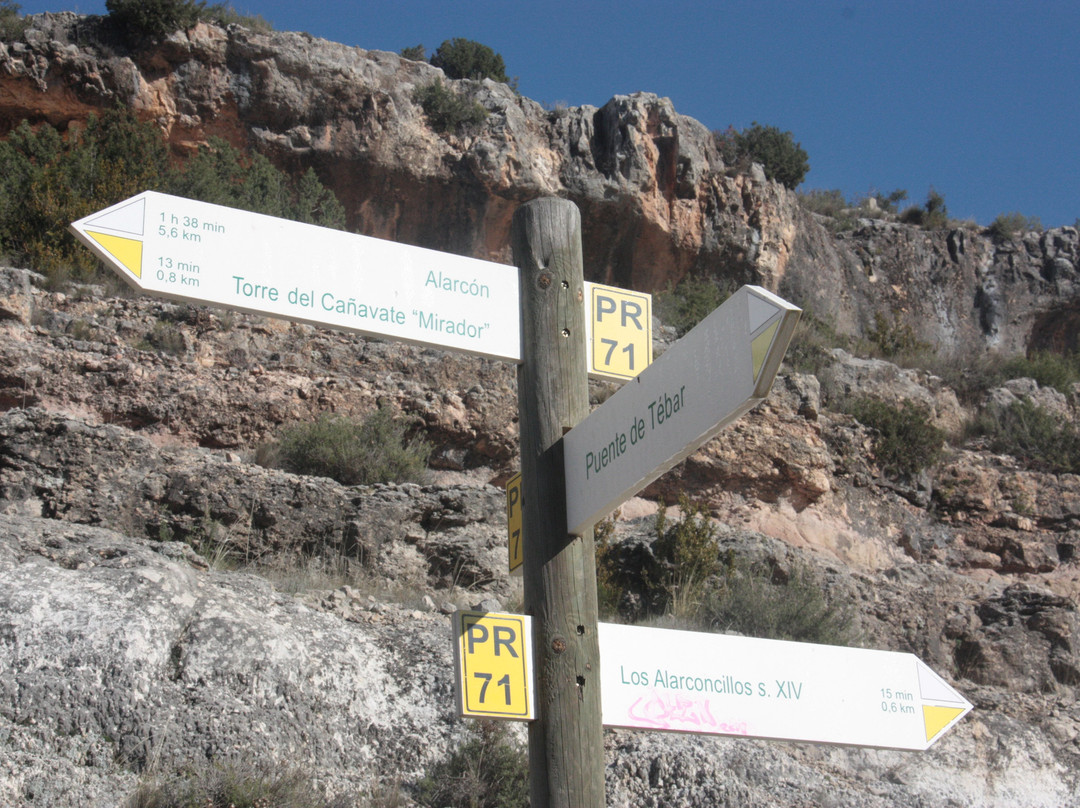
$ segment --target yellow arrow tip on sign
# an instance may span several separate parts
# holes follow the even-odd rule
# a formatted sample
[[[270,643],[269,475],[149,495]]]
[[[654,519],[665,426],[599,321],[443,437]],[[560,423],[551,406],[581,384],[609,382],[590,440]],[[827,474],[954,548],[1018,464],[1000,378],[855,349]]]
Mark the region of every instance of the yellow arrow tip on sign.
[[[755,382],[759,379],[764,362],[772,345],[774,337],[781,321],[777,320],[772,325],[759,335],[752,340],[753,377]]]
[[[142,257],[143,246],[142,241],[98,232],[86,231],[88,236],[100,245],[103,249],[136,277],[141,279]]]
[[[928,742],[938,735],[952,720],[964,712],[964,708],[924,705],[923,709],[926,738]]]

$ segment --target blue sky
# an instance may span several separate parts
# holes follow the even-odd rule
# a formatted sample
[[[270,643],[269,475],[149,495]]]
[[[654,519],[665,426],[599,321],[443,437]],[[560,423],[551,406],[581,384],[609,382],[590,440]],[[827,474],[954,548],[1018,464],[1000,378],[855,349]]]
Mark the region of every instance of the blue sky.
[[[868,2],[864,0],[760,0],[737,2],[554,0],[540,4],[485,0],[378,0],[304,3],[293,0],[237,0],[232,5],[243,13],[262,15],[279,30],[299,30],[361,48],[395,51],[421,43],[431,52],[443,41],[457,36],[477,40],[500,52],[523,94],[544,104],[602,105],[614,95],[646,90],[671,98],[677,110],[714,129],[743,128],[755,121],[788,130],[808,153],[811,168],[802,189],[839,189],[849,198],[875,190],[906,189],[910,202],[923,203],[931,186],[945,197],[951,217],[989,224],[997,214],[1015,211],[1040,219],[1045,226],[1072,225],[1080,216],[1080,4],[1074,0]],[[105,14],[104,0],[29,0],[21,3],[23,13],[66,10]]]

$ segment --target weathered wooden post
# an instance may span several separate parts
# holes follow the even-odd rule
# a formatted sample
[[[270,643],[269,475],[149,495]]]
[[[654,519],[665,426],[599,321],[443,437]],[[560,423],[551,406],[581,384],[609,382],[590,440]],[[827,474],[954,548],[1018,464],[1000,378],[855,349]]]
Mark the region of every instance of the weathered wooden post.
[[[524,587],[525,611],[533,617],[538,719],[529,725],[530,798],[533,808],[597,808],[604,805],[604,773],[594,544],[591,528],[581,537],[567,535],[565,479],[561,437],[588,414],[583,267],[580,214],[573,202],[548,197],[524,205],[515,213],[511,236],[514,262],[519,269],[522,318],[522,361],[518,373],[520,448],[523,485]]]

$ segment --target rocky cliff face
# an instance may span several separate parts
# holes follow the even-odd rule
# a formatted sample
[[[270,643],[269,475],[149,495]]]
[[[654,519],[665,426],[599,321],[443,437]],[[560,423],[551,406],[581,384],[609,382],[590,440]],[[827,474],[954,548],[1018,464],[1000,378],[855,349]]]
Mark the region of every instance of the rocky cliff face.
[[[140,787],[196,758],[300,767],[333,794],[368,806],[373,789],[398,789],[407,801],[424,772],[462,742],[466,725],[452,717],[452,665],[445,612],[459,605],[519,609],[521,584],[507,575],[502,491],[490,485],[514,469],[516,391],[509,366],[269,321],[155,302],[43,291],[29,272],[0,272],[0,401],[0,803],[19,805],[119,805]],[[817,377],[784,373],[767,401],[650,488],[647,497],[689,492],[719,518],[721,553],[786,575],[803,568],[854,615],[859,644],[916,653],[971,700],[977,709],[925,754],[610,731],[606,735],[608,804],[896,805],[1075,805],[1080,756],[1079,565],[1080,477],[1026,471],[1013,459],[960,448],[919,485],[899,485],[876,472],[865,427],[826,406]],[[381,403],[421,424],[437,447],[432,485],[350,487],[255,466],[255,448],[283,423],[325,411],[360,414]],[[962,406],[930,376],[839,354],[827,382],[887,399],[920,401],[945,425],[965,418]],[[651,557],[652,500],[628,502],[614,528],[619,550],[632,564]],[[999,393],[1029,397],[1079,420],[1074,400],[1019,382]],[[164,324],[182,334],[175,354],[146,350],[145,337]]]
[[[868,221],[847,238],[836,239],[797,203],[795,195],[752,170],[746,173],[724,165],[705,126],[675,111],[669,100],[645,93],[612,98],[607,104],[549,111],[498,83],[454,83],[489,110],[487,121],[469,134],[441,135],[431,130],[412,96],[414,89],[442,77],[441,70],[388,53],[351,48],[296,33],[259,34],[233,25],[227,30],[202,24],[151,49],[131,53],[121,45],[106,20],[67,13],[39,15],[23,41],[0,44],[0,132],[25,119],[65,126],[107,106],[126,105],[159,124],[177,151],[190,150],[213,134],[263,151],[287,169],[312,166],[346,205],[351,226],[366,234],[509,263],[510,218],[519,203],[542,195],[566,196],[581,207],[588,279],[651,291],[662,290],[688,273],[705,273],[780,291],[845,332],[859,334],[873,325],[876,312],[912,325],[920,339],[958,357],[995,349],[1009,353],[1051,346],[1075,346],[1080,305],[1077,232],[1066,227],[999,245],[968,226],[939,233]]]
[[[408,805],[425,770],[462,742],[465,725],[453,716],[448,611],[458,604],[519,609],[520,585],[506,573],[501,483],[516,468],[516,381],[510,366],[236,314],[105,294],[97,288],[50,292],[32,272],[3,268],[0,281],[0,805],[121,805],[140,785],[189,761],[210,758],[302,767],[331,795],[365,806],[390,788]],[[547,111],[494,83],[470,88],[492,114],[475,134],[441,137],[427,127],[410,91],[439,74],[428,65],[294,35],[199,26],[151,51],[128,53],[100,20],[64,14],[39,16],[23,42],[0,43],[0,119],[7,128],[25,117],[65,125],[119,100],[159,122],[179,151],[215,134],[264,149],[284,166],[314,165],[348,205],[351,222],[367,233],[504,261],[513,208],[541,193],[568,196],[583,209],[589,277],[654,290],[692,270],[763,283],[854,333],[894,314],[945,352],[1076,345],[1078,235],[1070,227],[996,244],[969,227],[933,233],[871,219],[835,238],[782,187],[722,165],[705,129],[653,95],[618,96],[603,107]],[[836,352],[819,376],[783,371],[769,399],[625,506],[613,529],[626,559],[649,559],[655,500],[687,492],[716,518],[724,557],[763,564],[781,578],[802,567],[854,613],[859,644],[916,653],[972,701],[977,709],[925,754],[620,731],[606,732],[607,790],[610,805],[1077,806],[1080,783],[1080,617],[1080,476],[1033,471],[1015,459],[957,439],[946,458],[910,482],[882,475],[867,428],[831,407],[827,390],[919,403],[952,434],[973,414],[937,376]],[[251,460],[282,424],[328,412],[358,415],[389,405],[436,445],[428,485],[353,487],[264,468]],[[990,394],[995,401],[1026,400],[1080,425],[1080,386],[1067,395],[1016,379]],[[163,328],[173,335],[171,352],[151,350],[147,338]]]

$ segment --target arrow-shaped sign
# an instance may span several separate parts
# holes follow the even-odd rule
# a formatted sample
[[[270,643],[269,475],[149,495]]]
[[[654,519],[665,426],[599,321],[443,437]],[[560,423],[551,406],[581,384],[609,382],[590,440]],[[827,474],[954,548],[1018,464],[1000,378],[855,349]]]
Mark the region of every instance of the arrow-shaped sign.
[[[609,726],[918,750],[927,749],[971,710],[972,705],[918,658],[906,653],[600,623],[599,630],[603,724]]]
[[[521,361],[518,271],[513,267],[148,191],[71,224],[73,233],[129,283],[141,290],[161,297],[220,306],[515,362]]]
[[[759,287],[745,285],[563,438],[569,534],[577,535],[701,446],[727,424],[739,417],[767,395],[802,310]]]

